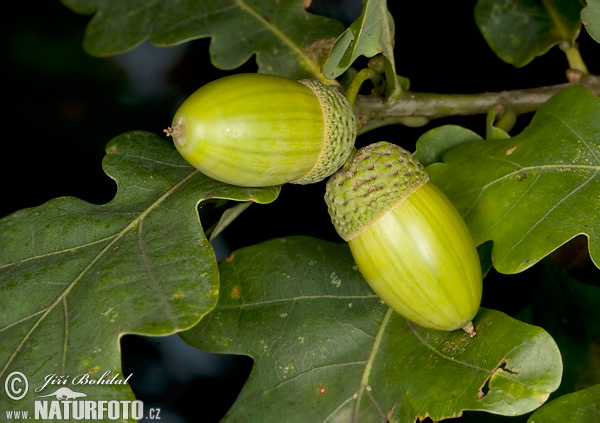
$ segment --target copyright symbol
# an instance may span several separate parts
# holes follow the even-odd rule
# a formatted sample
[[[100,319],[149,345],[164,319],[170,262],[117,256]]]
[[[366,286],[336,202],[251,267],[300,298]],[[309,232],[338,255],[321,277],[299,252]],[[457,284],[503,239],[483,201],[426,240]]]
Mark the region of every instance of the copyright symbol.
[[[28,381],[26,376],[20,372],[16,371],[11,373],[6,377],[5,382],[5,391],[9,398],[15,400],[19,400],[25,397],[28,391]],[[18,385],[25,385],[22,387]]]

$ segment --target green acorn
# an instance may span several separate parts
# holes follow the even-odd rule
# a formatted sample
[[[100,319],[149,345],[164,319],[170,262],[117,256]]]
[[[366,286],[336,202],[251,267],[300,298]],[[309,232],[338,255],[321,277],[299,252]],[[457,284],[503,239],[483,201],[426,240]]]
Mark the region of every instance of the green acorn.
[[[475,332],[471,322],[480,307],[482,291],[482,276],[480,263],[474,243],[464,221],[448,198],[431,182],[423,166],[406,150],[387,142],[379,142],[360,149],[328,182],[325,197],[334,226],[341,237],[348,242],[359,269],[372,288],[388,306],[406,318],[424,327],[448,331],[462,328],[473,336]]]
[[[172,127],[165,132],[173,137],[176,148],[189,163],[213,179],[240,186],[272,186],[289,182],[303,184],[318,182],[335,172],[346,160],[352,150],[357,131],[356,119],[351,106],[340,92],[320,82],[311,80],[293,81],[280,76],[263,74],[238,74],[218,79],[205,85],[194,93],[183,103],[174,116]]]

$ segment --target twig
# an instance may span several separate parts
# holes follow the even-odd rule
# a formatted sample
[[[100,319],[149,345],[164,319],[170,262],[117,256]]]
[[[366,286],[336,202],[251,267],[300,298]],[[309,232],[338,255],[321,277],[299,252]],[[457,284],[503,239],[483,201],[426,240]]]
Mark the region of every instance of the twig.
[[[450,116],[484,114],[492,107],[499,105],[517,115],[535,111],[551,97],[566,87],[576,84],[589,88],[595,95],[600,96],[600,76],[592,75],[581,76],[577,82],[566,83],[543,87],[496,92],[490,92],[475,94],[447,94],[421,93],[406,91],[398,100],[387,102],[383,99],[370,96],[358,96],[354,105],[360,128],[359,132],[363,133],[381,126],[393,124],[403,124],[420,121],[424,124],[432,119]]]

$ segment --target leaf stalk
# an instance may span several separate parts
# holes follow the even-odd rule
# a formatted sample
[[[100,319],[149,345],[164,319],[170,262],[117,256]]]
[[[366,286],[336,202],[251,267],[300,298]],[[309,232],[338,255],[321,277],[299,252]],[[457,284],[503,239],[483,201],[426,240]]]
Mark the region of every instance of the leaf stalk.
[[[589,75],[588,69],[581,55],[577,45],[573,45],[568,43],[561,43],[560,46],[561,49],[565,54],[567,58],[570,69],[581,72],[584,75]]]
[[[377,81],[381,78],[380,74],[368,67],[360,70],[352,80],[346,92],[346,97],[351,105],[353,106],[361,86],[367,80],[371,80],[376,85]]]

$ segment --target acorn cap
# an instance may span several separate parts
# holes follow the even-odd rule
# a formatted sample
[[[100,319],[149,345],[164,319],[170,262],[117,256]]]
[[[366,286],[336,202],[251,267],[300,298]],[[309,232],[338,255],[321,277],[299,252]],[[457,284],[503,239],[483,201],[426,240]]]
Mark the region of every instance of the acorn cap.
[[[423,166],[407,151],[391,143],[383,141],[365,147],[357,151],[327,182],[325,198],[332,221],[338,233],[344,240],[348,241],[358,235],[381,216],[402,202],[423,185],[428,182],[429,178]]]
[[[299,82],[313,91],[321,106],[323,113],[324,128],[323,133],[323,147],[320,155],[314,167],[304,176],[292,182],[298,184],[308,184],[321,181],[341,167],[347,159],[352,150],[358,130],[356,117],[350,104],[343,94],[335,89],[315,80],[300,80]]]

